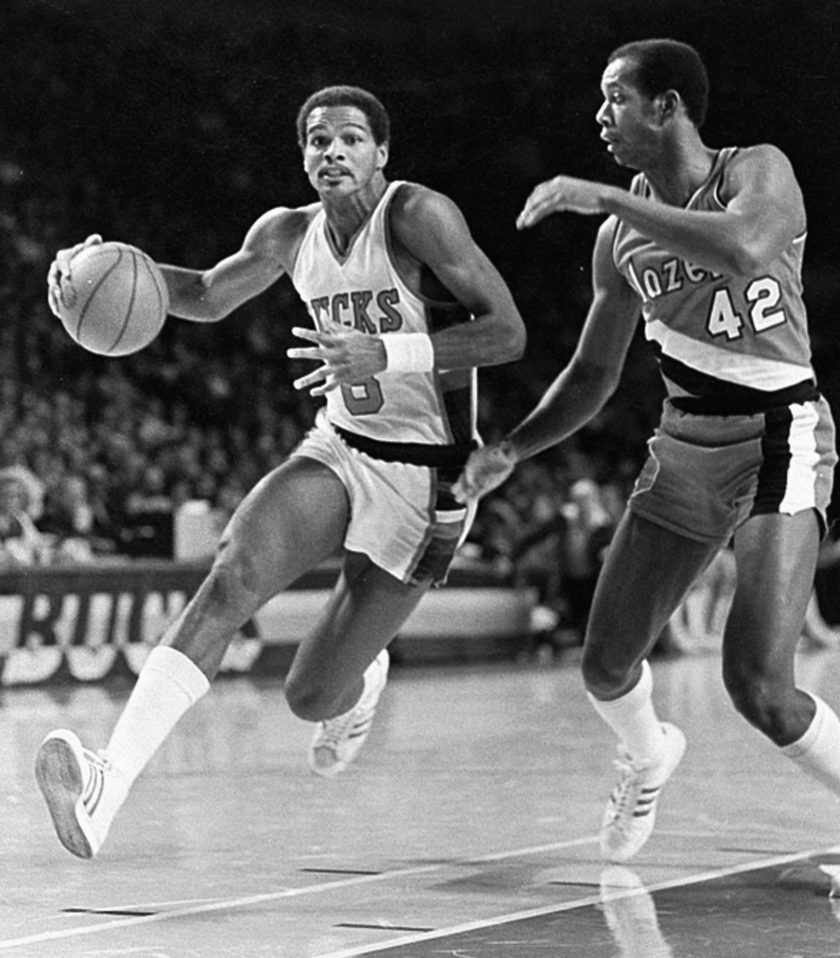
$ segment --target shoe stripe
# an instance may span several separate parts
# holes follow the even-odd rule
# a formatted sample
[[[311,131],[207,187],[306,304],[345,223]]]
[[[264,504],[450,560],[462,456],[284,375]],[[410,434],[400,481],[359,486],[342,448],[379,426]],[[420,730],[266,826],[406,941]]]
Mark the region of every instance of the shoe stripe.
[[[91,765],[88,768],[88,774],[84,783],[81,795],[82,801],[86,803],[90,800],[96,786],[96,767]]]
[[[640,803],[655,801],[661,790],[662,786],[657,786],[653,788],[642,789],[635,800]],[[622,788],[617,788],[611,793],[611,798],[614,802],[618,802],[624,791]]]
[[[648,815],[655,810],[656,805],[661,786],[655,788],[643,790],[637,798],[632,811],[632,817],[637,818],[642,818]],[[622,814],[619,809],[620,805],[620,794],[618,790],[611,797],[611,806],[615,817],[618,818]]]
[[[97,766],[92,766],[88,787],[82,797],[83,805],[89,816],[93,815],[101,799],[104,789],[104,774],[102,769]]]

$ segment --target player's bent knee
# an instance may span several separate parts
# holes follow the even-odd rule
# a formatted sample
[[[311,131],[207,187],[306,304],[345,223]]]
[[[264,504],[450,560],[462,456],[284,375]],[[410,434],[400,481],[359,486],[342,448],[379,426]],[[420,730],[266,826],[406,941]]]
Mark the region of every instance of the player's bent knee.
[[[581,669],[585,686],[587,690],[598,698],[611,698],[625,690],[632,684],[633,667],[611,659],[597,651],[585,648],[582,656]]]
[[[790,711],[785,688],[779,683],[760,675],[727,674],[724,678],[727,691],[736,710],[742,716],[753,726],[774,741],[784,739]]]

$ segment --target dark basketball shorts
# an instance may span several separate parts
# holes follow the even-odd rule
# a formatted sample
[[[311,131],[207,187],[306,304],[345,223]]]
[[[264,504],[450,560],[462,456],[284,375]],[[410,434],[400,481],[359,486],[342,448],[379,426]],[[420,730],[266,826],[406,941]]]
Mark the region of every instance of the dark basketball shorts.
[[[699,415],[681,411],[666,399],[661,420],[648,445],[648,457],[639,475],[629,501],[629,508],[635,513],[684,536],[704,542],[725,543],[742,523],[752,516],[773,513],[792,515],[812,508],[819,516],[823,533],[827,530],[826,512],[831,498],[834,468],[837,461],[834,424],[828,404],[821,396],[814,400],[782,406],[751,415]]]

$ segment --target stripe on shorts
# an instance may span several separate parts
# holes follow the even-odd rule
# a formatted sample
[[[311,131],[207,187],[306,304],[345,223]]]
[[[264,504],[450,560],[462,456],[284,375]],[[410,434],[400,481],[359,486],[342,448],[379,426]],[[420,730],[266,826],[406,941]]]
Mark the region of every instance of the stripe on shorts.
[[[758,473],[756,493],[751,515],[776,512],[789,515],[816,506],[817,465],[820,459],[816,431],[819,421],[819,413],[815,406],[808,403],[773,409],[765,415],[765,434],[761,441],[763,461]]]

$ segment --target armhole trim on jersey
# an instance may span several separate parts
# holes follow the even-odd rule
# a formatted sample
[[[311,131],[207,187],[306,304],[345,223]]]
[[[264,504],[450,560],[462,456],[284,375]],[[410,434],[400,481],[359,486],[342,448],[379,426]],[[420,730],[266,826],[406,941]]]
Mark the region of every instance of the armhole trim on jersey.
[[[310,238],[311,231],[314,229],[315,224],[323,214],[323,207],[317,210],[308,224],[297,246],[293,260],[289,265],[288,275],[294,285],[297,267],[300,260],[301,253]]]
[[[623,222],[616,214],[611,247],[613,265],[619,275],[623,275],[619,265],[618,254],[618,246],[620,239],[620,232]],[[630,184],[629,193],[634,196],[645,197],[649,195],[649,186],[643,173],[638,173],[633,178]]]
[[[715,163],[718,169],[713,170],[712,176],[717,176],[712,193],[713,198],[720,206],[722,211],[726,208],[727,202],[721,192],[725,177],[726,167],[730,160],[736,156],[739,151],[739,147],[727,147],[719,150]]]
[[[394,253],[394,244],[391,223],[392,204],[399,190],[410,184],[406,181],[395,181],[395,187],[387,199],[385,208],[383,212],[383,233],[385,240],[386,254],[393,269],[405,289],[417,302],[426,307],[439,308],[451,308],[460,305],[458,299],[446,300],[439,300],[433,299],[411,289]]]
[[[619,233],[622,222],[616,215],[615,220],[611,244],[611,252],[613,264],[616,271],[621,275],[621,271],[619,267],[618,254]]]

